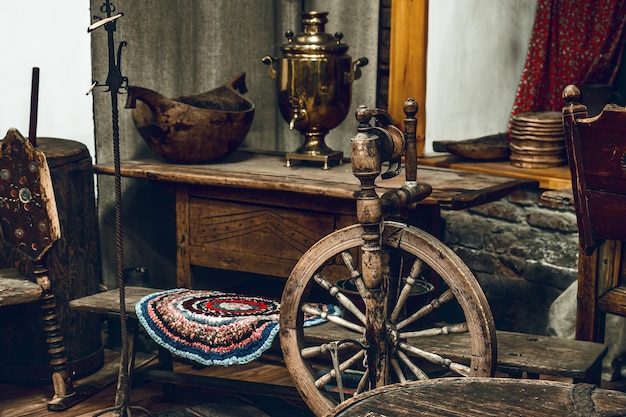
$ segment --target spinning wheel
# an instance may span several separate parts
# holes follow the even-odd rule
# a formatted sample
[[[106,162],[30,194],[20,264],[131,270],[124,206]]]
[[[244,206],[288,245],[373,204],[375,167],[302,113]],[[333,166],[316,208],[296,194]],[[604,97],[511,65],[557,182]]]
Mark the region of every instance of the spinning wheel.
[[[340,389],[344,382],[337,382],[333,362],[338,363],[342,372],[358,376],[359,380],[355,392],[364,391],[373,377],[370,373],[371,352],[376,344],[387,352],[376,352],[383,363],[376,364],[377,370],[385,375],[380,382],[384,385],[393,382],[403,382],[410,378],[425,379],[429,377],[419,360],[425,360],[463,376],[491,376],[493,364],[492,356],[496,345],[492,319],[487,302],[473,275],[463,263],[450,249],[428,234],[416,228],[395,222],[384,222],[383,249],[391,259],[408,264],[410,271],[399,291],[387,291],[382,302],[386,311],[380,312],[383,324],[377,337],[368,336],[365,310],[346,297],[342,291],[328,279],[333,268],[343,269],[349,274],[357,277],[356,282],[363,292],[363,298],[368,297],[360,272],[353,255],[363,244],[363,227],[355,225],[337,231],[323,239],[310,249],[296,266],[286,285],[281,306],[281,342],[287,366],[303,397],[314,412],[327,411],[335,405],[324,393],[325,387],[333,383]],[[312,331],[301,326],[302,312],[317,312],[314,306],[306,304],[314,287],[321,288],[358,319],[354,321],[328,316],[335,328],[332,334],[337,334],[337,327],[346,330],[342,340],[323,341],[311,344],[307,340],[320,340],[315,336],[306,334]],[[469,366],[452,361],[431,352],[421,351],[419,341],[420,336],[444,335],[457,332],[470,332],[471,345],[468,349]],[[439,295],[416,307],[410,306],[408,295],[412,287],[420,284],[425,270],[435,271],[446,289]],[[456,303],[461,307],[465,320],[451,325],[438,325],[435,320],[429,320],[447,306]],[[345,396],[350,387],[343,387]]]
[[[453,251],[428,233],[399,221],[383,220],[383,213],[392,215],[430,194],[430,186],[416,184],[415,130],[417,105],[410,99],[405,105],[406,161],[407,183],[400,189],[380,197],[376,194],[374,181],[380,173],[381,162],[396,160],[404,147],[397,144],[405,139],[397,129],[389,129],[390,119],[384,112],[360,107],[357,113],[359,132],[352,140],[352,163],[354,174],[362,182],[357,204],[358,224],[341,229],[325,237],[308,250],[294,268],[285,286],[281,303],[280,338],[286,365],[301,396],[316,415],[323,415],[348,397],[373,388],[414,379],[425,379],[444,374],[467,376],[492,376],[495,369],[495,328],[487,300],[471,271]],[[420,338],[468,332],[470,343],[463,362],[420,348]],[[316,307],[320,302],[337,304],[345,310],[344,317],[327,315],[328,323],[317,328],[302,327],[304,314],[324,314]],[[372,118],[377,122],[375,128],[369,124]]]

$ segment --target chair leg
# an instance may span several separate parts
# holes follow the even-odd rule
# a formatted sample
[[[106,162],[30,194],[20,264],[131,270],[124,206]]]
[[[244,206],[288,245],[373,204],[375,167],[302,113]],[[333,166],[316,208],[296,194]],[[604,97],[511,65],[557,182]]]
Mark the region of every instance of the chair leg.
[[[55,397],[64,397],[73,393],[73,386],[67,365],[67,358],[61,330],[56,307],[55,295],[48,289],[43,292],[40,299],[41,303],[42,315],[44,330],[46,334],[46,341],[50,358],[50,363],[53,369],[52,378],[55,393]]]
[[[49,411],[61,411],[69,408],[99,391],[98,387],[87,384],[74,388],[67,364],[67,358],[61,328],[56,309],[56,299],[52,290],[45,261],[41,259],[35,263],[34,272],[37,282],[43,290],[40,300],[42,314],[43,328],[45,333],[48,352],[50,356],[50,363],[52,367],[52,380],[54,391],[54,395],[47,405]]]

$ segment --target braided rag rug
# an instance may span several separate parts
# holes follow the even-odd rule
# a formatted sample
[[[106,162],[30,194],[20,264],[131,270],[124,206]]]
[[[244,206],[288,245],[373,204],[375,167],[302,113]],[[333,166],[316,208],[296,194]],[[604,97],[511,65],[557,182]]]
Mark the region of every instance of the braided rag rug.
[[[223,365],[244,364],[256,359],[270,347],[279,329],[279,313],[280,303],[273,299],[207,290],[194,290],[179,288],[151,294],[142,298],[135,306],[137,316],[146,331],[156,343],[178,356],[206,365]],[[305,315],[304,327],[316,325],[327,321],[319,316]],[[330,314],[339,315],[341,311],[338,307],[331,305],[322,305],[322,309]]]

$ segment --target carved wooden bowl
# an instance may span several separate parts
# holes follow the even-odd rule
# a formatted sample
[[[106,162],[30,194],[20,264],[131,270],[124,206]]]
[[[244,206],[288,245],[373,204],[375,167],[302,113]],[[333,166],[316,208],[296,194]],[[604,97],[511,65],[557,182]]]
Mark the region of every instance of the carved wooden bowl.
[[[246,92],[245,73],[241,72],[224,85],[213,90],[200,94],[170,99],[150,89],[129,85],[127,108],[132,108],[132,116],[138,132],[150,147],[168,162],[186,164],[205,163],[218,161],[234,151],[243,141],[248,133],[253,121],[255,105],[240,94]]]

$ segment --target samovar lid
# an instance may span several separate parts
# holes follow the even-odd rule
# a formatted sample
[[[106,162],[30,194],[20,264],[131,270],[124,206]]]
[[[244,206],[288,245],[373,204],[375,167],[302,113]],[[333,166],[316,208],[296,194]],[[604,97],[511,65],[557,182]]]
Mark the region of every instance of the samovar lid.
[[[312,11],[301,13],[302,19],[302,32],[294,35],[293,31],[287,31],[285,35],[288,41],[280,47],[282,53],[289,54],[324,53],[334,55],[342,55],[346,53],[350,46],[341,43],[343,36],[342,32],[338,32],[333,35],[325,32],[325,25],[328,21],[327,16],[329,12],[321,12]]]

